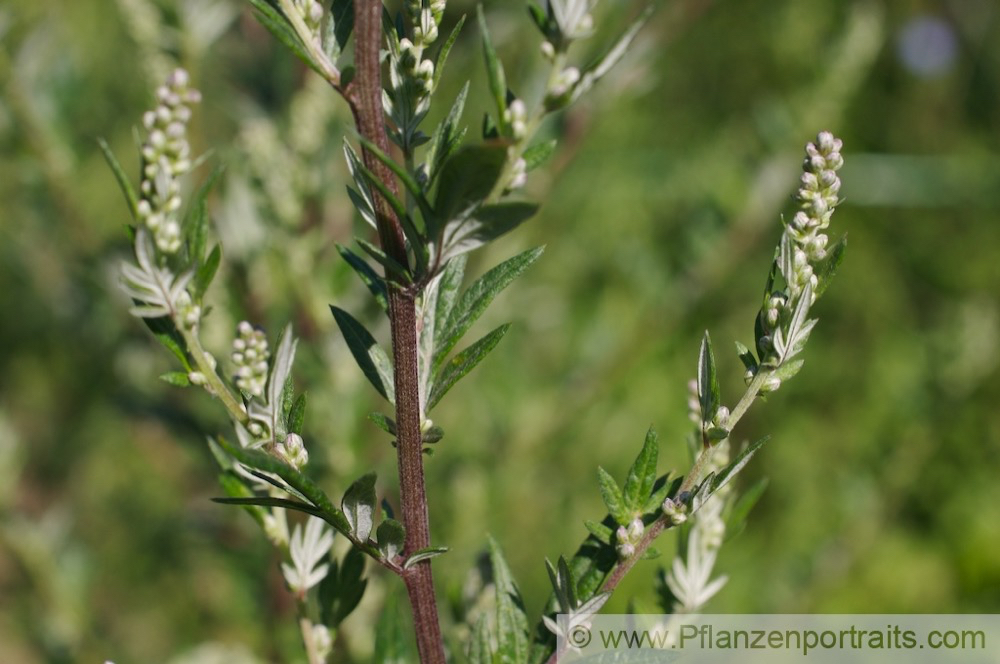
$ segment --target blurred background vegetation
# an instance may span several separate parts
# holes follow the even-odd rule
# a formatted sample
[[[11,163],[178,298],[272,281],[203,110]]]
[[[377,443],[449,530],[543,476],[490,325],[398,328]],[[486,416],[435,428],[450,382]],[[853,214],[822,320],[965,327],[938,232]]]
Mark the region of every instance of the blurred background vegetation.
[[[844,197],[832,230],[851,234],[847,262],[824,300],[803,372],[740,425],[738,438],[774,437],[746,474],[772,480],[746,531],[724,548],[717,569],[732,579],[708,609],[720,612],[1000,612],[1000,380],[1000,6],[993,0],[867,2],[812,0],[675,0],[663,3],[625,63],[587,99],[544,129],[562,145],[552,162],[530,180],[529,194],[545,204],[539,217],[473,259],[475,273],[525,247],[548,244],[544,259],[498,300],[481,324],[516,323],[497,351],[434,414],[448,434],[427,464],[434,541],[453,548],[435,567],[440,591],[455,603],[489,531],[503,543],[534,615],[548,590],[542,559],[571,553],[585,534],[581,520],[603,513],[594,475],[598,463],[621,478],[651,423],[659,430],[668,466],[685,469],[686,395],[703,329],[714,337],[726,402],[741,394],[742,370],[731,341],[748,341],[782,212],[790,211],[803,144],[824,128],[845,139]],[[180,63],[205,95],[195,117],[194,149],[213,153],[194,181],[220,161],[228,168],[212,203],[226,264],[209,297],[216,305],[205,333],[208,346],[225,358],[235,322],[246,317],[275,335],[289,319],[302,337],[295,381],[311,394],[306,436],[316,474],[333,495],[370,466],[380,470],[379,490],[395,502],[394,450],[364,415],[382,406],[351,360],[327,310],[335,302],[378,326],[381,318],[334,249],[360,231],[346,197],[340,145],[349,118],[343,105],[265,32],[238,0],[4,1],[0,15],[0,662],[280,662],[301,660],[288,598],[269,547],[244,512],[208,502],[220,493],[203,433],[227,430],[222,412],[204,396],[156,380],[172,363],[127,309],[116,284],[118,263],[128,255],[126,207],[95,143],[104,136],[129,170],[138,172],[134,129],[163,73]],[[541,89],[538,41],[520,1],[485,3],[514,90],[530,99]],[[476,29],[469,25],[452,55],[437,115],[466,78],[475,78],[467,119],[475,132],[487,103]],[[371,657],[370,625],[397,581],[376,575],[365,603],[348,625],[338,662]],[[666,558],[636,570],[610,608],[624,611],[629,595],[652,607],[654,571]],[[614,35],[640,5],[602,2],[595,48]],[[475,9],[472,0],[450,0],[450,21]]]

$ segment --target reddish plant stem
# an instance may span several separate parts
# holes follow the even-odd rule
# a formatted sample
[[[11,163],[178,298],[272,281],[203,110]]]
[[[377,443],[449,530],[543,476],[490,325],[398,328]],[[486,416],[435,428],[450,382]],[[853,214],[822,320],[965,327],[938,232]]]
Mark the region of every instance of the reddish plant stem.
[[[408,281],[408,275],[391,273],[387,270],[386,278],[390,283],[390,322],[392,339],[396,408],[397,452],[402,520],[406,531],[404,557],[431,545],[423,466],[423,449],[420,416],[418,358],[418,340],[416,321],[415,290],[398,285]],[[347,93],[359,133],[386,154],[390,153],[382,105],[382,90],[379,52],[382,36],[381,19],[383,3],[379,0],[354,0],[357,76]],[[412,610],[419,656],[422,664],[445,664],[446,660],[437,611],[430,562],[425,560],[402,572]],[[400,266],[408,266],[408,260],[403,230],[390,205],[374,191],[375,211],[379,237],[383,251]],[[366,166],[398,197],[398,185],[390,170],[365,149],[362,155]]]

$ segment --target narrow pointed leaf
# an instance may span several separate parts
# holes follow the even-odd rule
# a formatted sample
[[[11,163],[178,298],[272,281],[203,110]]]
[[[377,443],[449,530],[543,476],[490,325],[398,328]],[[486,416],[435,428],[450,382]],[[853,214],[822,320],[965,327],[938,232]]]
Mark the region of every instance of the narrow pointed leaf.
[[[178,387],[187,387],[192,385],[187,372],[179,372],[175,371],[165,373],[159,376],[160,379],[169,384]]]
[[[740,472],[753,456],[770,438],[770,436],[765,436],[748,446],[742,451],[725,467],[716,474],[711,484],[711,493],[714,493],[725,486]]]
[[[706,330],[702,343],[699,355],[697,382],[698,393],[701,410],[702,421],[706,423],[711,422],[715,416],[720,404],[719,385],[714,356],[709,335]]]
[[[510,328],[510,324],[504,324],[489,333],[466,349],[459,353],[442,367],[434,382],[428,402],[428,411],[436,405],[440,400],[460,379],[466,375],[495,347]]]
[[[433,77],[433,89],[437,88],[450,52],[455,43],[466,20],[466,16],[462,15],[442,46],[435,61],[435,65]]]
[[[346,534],[351,533],[351,526],[341,511],[335,507],[323,491],[307,476],[281,461],[260,451],[242,448],[233,445],[220,437],[216,442],[231,456],[241,463],[251,468],[276,475],[286,482],[322,511],[322,517],[336,529]]]
[[[111,169],[114,176],[128,204],[129,211],[133,219],[137,221],[137,212],[138,196],[132,184],[121,165],[117,160],[108,144],[103,138],[98,138],[98,144],[108,165]]]
[[[558,143],[555,138],[550,140],[541,142],[528,148],[523,155],[526,164],[525,171],[530,172],[538,167],[548,160],[554,152]]]
[[[490,631],[486,615],[481,615],[476,623],[472,637],[469,644],[468,658],[469,664],[494,664],[494,656]]]
[[[389,308],[388,297],[388,289],[384,279],[361,257],[344,245],[337,244],[337,250],[345,261],[351,266],[374,297],[379,306],[387,313]]]
[[[303,430],[307,401],[307,393],[301,393],[294,401],[289,412],[287,419],[289,432],[301,435]]]
[[[449,550],[448,547],[426,547],[428,548],[421,549],[411,555],[405,562],[402,569],[409,569],[418,563],[441,555]]]
[[[603,544],[610,545],[612,540],[613,534],[612,529],[600,523],[590,520],[586,520],[584,523],[588,531]]]
[[[608,73],[623,57],[634,39],[651,14],[653,9],[650,4],[629,27],[626,31],[603,57],[586,69],[572,93],[571,102],[576,100]]]
[[[819,298],[825,292],[843,261],[845,255],[847,244],[847,236],[845,233],[833,247],[828,250],[828,257],[821,267],[817,274],[818,278],[818,285],[816,291],[816,297]]]
[[[331,305],[331,310],[352,354],[364,374],[379,393],[391,403],[395,400],[393,377],[391,363],[386,353],[377,343],[365,327],[346,311]]]
[[[506,107],[507,88],[503,66],[498,57],[492,43],[482,7],[480,4],[477,8],[477,15],[483,41],[483,51],[488,77],[490,91],[496,106],[501,127],[505,126],[503,118]]]
[[[439,225],[445,225],[452,220],[467,218],[484,200],[491,192],[499,179],[507,159],[508,147],[504,142],[495,141],[476,145],[466,146],[459,149],[442,164],[438,180],[438,189],[434,204],[434,213]]]
[[[630,469],[624,485],[623,496],[626,509],[633,514],[641,514],[645,503],[649,498],[656,480],[656,466],[658,458],[658,438],[656,433],[651,427],[647,433],[641,450]]]
[[[214,278],[221,262],[221,245],[216,244],[204,262],[197,268],[193,282],[193,293],[196,299],[200,299],[207,290]]]
[[[520,275],[541,256],[545,247],[538,247],[514,256],[486,273],[471,285],[453,306],[446,329],[441,330],[439,337],[440,341],[435,353],[435,364],[441,364],[447,355],[498,294]]]
[[[323,76],[322,71],[307,52],[297,34],[285,16],[264,0],[248,0],[256,10],[256,18],[277,39],[312,69]]]
[[[626,506],[622,492],[611,475],[600,466],[598,469],[598,478],[601,494],[605,504],[612,516],[619,525],[628,525],[632,518]]]
[[[520,664],[527,659],[529,646],[528,623],[522,598],[498,543],[490,536],[489,541],[489,551],[494,581],[496,588],[497,636],[498,640],[497,659],[498,664]]]

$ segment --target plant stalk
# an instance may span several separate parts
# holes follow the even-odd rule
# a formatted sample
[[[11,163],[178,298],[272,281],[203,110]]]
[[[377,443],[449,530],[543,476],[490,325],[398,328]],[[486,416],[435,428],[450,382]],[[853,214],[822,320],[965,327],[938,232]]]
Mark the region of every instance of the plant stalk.
[[[420,414],[415,290],[399,286],[408,281],[408,274],[391,274],[387,269],[386,279],[390,284],[390,317],[396,402],[397,454],[402,519],[406,532],[404,557],[431,545],[423,465],[423,450]],[[351,89],[351,104],[359,134],[386,154],[391,153],[383,115],[381,73],[379,54],[382,36],[382,2],[378,0],[354,0],[357,76]],[[402,572],[412,610],[419,656],[422,664],[445,664],[446,660],[437,610],[430,561],[423,561]],[[387,201],[374,191],[375,212],[379,237],[383,251],[402,267],[409,264],[403,229]],[[398,197],[399,187],[390,170],[365,149],[363,155],[366,166]]]

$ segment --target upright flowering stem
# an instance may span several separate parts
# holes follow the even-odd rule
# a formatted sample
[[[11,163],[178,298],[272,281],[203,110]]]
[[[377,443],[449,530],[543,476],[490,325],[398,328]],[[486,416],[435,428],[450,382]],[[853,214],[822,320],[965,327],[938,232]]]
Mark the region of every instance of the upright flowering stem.
[[[390,284],[390,310],[396,406],[397,452],[402,519],[406,532],[404,556],[431,546],[424,476],[420,412],[415,293],[413,288],[400,285],[408,280],[407,275],[387,273]],[[379,55],[382,33],[382,3],[378,0],[356,0],[354,4],[357,76],[350,94],[357,127],[362,136],[388,154],[389,144],[383,115],[381,73]],[[436,605],[430,561],[423,561],[402,572],[413,614],[420,661],[426,664],[442,664],[446,661]],[[408,265],[405,237],[399,222],[386,200],[376,194],[375,207],[379,237],[384,251],[400,266]],[[398,194],[397,182],[385,166],[365,150],[365,165],[379,177],[391,191]]]

